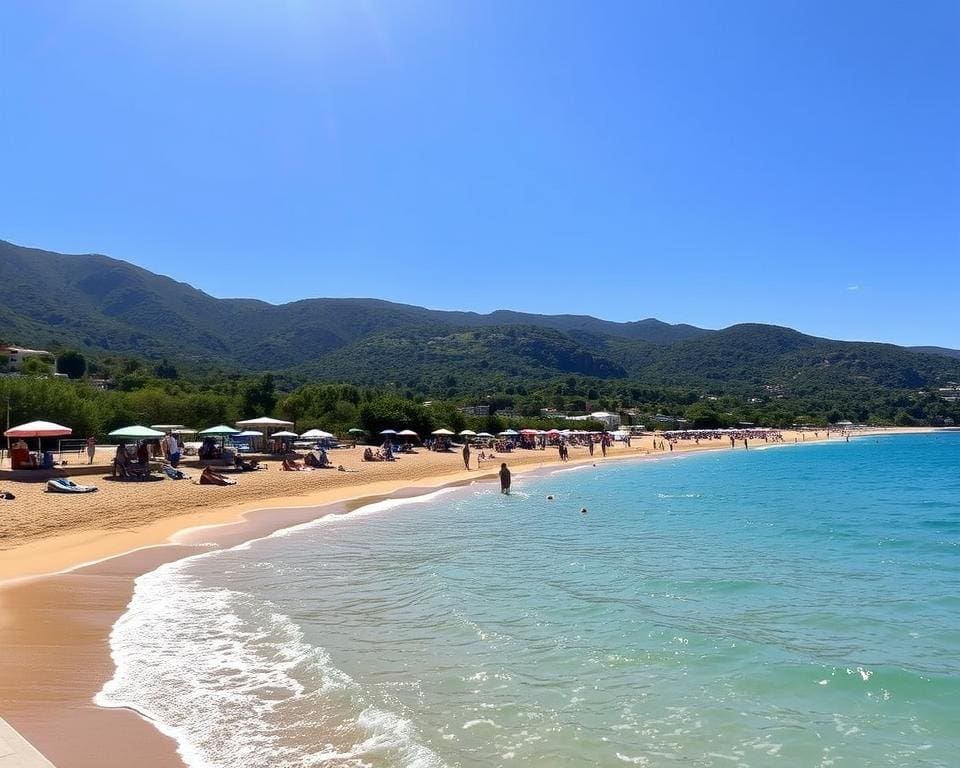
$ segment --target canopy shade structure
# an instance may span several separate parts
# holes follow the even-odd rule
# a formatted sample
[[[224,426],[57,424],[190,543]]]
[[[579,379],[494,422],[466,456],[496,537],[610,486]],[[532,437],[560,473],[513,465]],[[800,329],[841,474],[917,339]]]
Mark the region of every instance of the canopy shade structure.
[[[270,436],[276,438],[296,438],[300,436],[298,434],[290,431],[279,431],[274,433]]]
[[[241,431],[226,425],[219,425],[202,430],[197,434],[209,436],[213,436],[234,435]]]
[[[334,434],[318,429],[311,429],[299,436],[306,439],[326,439],[333,438]]]
[[[267,427],[290,427],[294,426],[294,422],[267,417],[259,417],[259,418],[244,420],[236,422],[237,426],[246,428]]]
[[[397,432],[397,436],[406,436],[415,437],[419,438],[418,434],[415,431],[408,429]]]
[[[459,436],[476,436],[477,434],[476,432],[468,429],[464,429],[459,432]]]
[[[184,429],[185,425],[177,424],[156,424],[151,426],[152,429],[164,431],[176,431]]]
[[[23,438],[30,437],[47,437],[64,436],[72,434],[72,429],[68,427],[45,421],[34,421],[14,427],[13,427],[4,432],[4,436],[9,437]]]
[[[166,433],[141,425],[135,425],[111,431],[108,436],[114,438],[137,440],[152,439],[158,439],[164,437]]]
[[[433,431],[432,434],[439,436],[451,436],[455,434],[454,432],[450,430],[445,428],[441,428]]]
[[[263,432],[255,430],[245,430],[234,434],[234,437],[241,438],[263,437]]]

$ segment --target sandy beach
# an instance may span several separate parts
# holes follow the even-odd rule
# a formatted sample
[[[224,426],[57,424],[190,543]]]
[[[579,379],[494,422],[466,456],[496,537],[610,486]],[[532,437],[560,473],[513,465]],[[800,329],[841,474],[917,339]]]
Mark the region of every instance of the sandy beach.
[[[100,486],[98,493],[78,496],[47,495],[41,483],[0,482],[0,488],[16,493],[16,501],[0,502],[0,643],[5,650],[0,665],[0,713],[59,767],[182,766],[172,742],[134,712],[96,708],[91,699],[114,671],[108,645],[109,631],[129,603],[134,579],[161,564],[210,547],[230,546],[324,514],[345,512],[371,499],[413,494],[451,483],[493,480],[502,458],[517,473],[559,465],[556,448],[543,451],[515,451],[476,467],[476,451],[466,472],[460,454],[420,452],[393,463],[362,463],[360,449],[339,449],[330,454],[334,462],[354,471],[281,472],[276,461],[267,470],[238,475],[236,487],[199,486],[189,481],[118,482],[94,474],[81,480]],[[571,449],[571,464],[670,455],[671,451],[654,451],[652,438],[647,437],[591,457],[585,448]],[[674,451],[731,450],[728,441],[679,442]],[[813,434],[783,433],[784,444],[817,441]],[[844,439],[835,432],[829,439]]]

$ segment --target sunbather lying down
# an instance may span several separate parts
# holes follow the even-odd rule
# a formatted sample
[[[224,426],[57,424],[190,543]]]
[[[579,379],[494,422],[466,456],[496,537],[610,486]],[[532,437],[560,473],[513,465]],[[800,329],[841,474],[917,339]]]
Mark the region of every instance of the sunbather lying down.
[[[205,467],[202,472],[199,479],[199,484],[203,484],[224,486],[237,484],[237,481],[213,470],[211,467]]]
[[[242,472],[253,471],[260,469],[258,460],[254,459],[246,460],[238,453],[235,457],[234,462],[234,468]]]
[[[312,452],[308,453],[305,457],[304,462],[306,466],[318,469],[333,468],[334,465],[330,461],[325,451],[321,451],[319,455]]]
[[[312,471],[313,467],[308,467],[301,464],[294,460],[286,458],[282,460],[281,469],[284,471]]]
[[[345,468],[342,464],[337,466],[337,470],[341,472],[358,472],[361,470],[350,468]]]

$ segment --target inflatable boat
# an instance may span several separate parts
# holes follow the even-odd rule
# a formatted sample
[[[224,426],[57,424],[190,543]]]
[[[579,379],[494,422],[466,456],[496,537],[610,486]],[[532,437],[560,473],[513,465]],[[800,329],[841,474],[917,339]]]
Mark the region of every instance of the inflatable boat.
[[[87,486],[79,485],[67,478],[55,478],[47,481],[47,485],[46,489],[48,492],[63,493],[87,493],[97,491],[97,487],[93,486]]]

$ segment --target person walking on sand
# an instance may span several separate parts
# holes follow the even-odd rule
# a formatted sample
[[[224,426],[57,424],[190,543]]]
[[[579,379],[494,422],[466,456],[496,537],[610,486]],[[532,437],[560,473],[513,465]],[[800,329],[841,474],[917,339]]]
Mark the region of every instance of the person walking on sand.
[[[93,436],[89,436],[86,442],[86,452],[88,456],[88,464],[92,464],[94,460],[96,451],[96,438]]]
[[[469,444],[465,442],[462,453],[465,467],[466,471],[470,469],[469,465],[470,459],[470,451]]]
[[[510,495],[511,477],[511,473],[506,464],[507,463],[502,463],[499,473],[501,488],[501,494]]]

